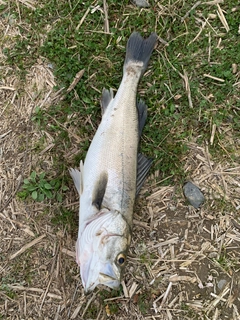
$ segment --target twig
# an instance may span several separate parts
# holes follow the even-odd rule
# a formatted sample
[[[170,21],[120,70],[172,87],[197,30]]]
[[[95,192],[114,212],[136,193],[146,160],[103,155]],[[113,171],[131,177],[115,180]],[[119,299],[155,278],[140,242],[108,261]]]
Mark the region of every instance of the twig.
[[[14,258],[23,253],[28,249],[33,246],[37,244],[39,242],[45,237],[46,237],[46,234],[44,234],[39,237],[35,239],[29,243],[23,246],[22,248],[12,255],[11,254],[10,260],[14,259]]]
[[[217,306],[217,305],[230,290],[229,286],[225,287],[221,294],[217,296],[216,295],[216,299],[212,301],[208,307],[206,308],[207,314],[208,315],[213,308]]]
[[[214,138],[215,136],[216,128],[216,124],[213,124],[212,129],[210,140],[210,145],[213,145]]]
[[[99,292],[95,293],[94,292],[91,298],[89,300],[83,312],[82,317],[83,318],[85,314],[86,313],[89,306],[95,298],[97,293],[100,292],[98,291]]]
[[[77,27],[76,26],[76,30],[80,30],[79,29],[87,16],[90,11],[90,8],[88,8],[80,21]]]
[[[225,80],[214,76],[212,76],[209,74],[205,74],[202,76],[209,78],[223,83],[224,81],[225,83]]]
[[[63,248],[62,247],[61,252],[67,254],[69,256],[74,258],[74,260],[76,256],[75,252],[69,250],[65,248]]]
[[[80,282],[79,280],[76,286],[75,290],[73,294],[73,296],[71,300],[71,304],[69,308],[68,315],[68,319],[70,316],[70,315],[73,303],[75,299],[77,291],[79,287]]]
[[[186,71],[184,70],[182,71],[184,71],[183,75],[183,79],[185,83],[185,88],[186,90],[189,103],[189,107],[192,108],[193,108],[193,106],[191,96],[191,90],[190,88],[188,76]]]
[[[4,138],[5,136],[12,132],[12,130],[10,130],[5,133],[1,135],[0,134],[0,139]]]
[[[181,22],[183,22],[195,8],[201,4],[201,1],[197,1],[190,9],[191,10],[187,11],[187,13],[181,18]]]
[[[32,4],[34,4],[34,1],[28,0],[19,0],[19,2],[20,2],[26,6],[27,7],[33,10],[36,10],[36,7]]]
[[[109,27],[108,12],[108,7],[106,1],[107,0],[103,0],[103,4],[104,16],[104,32],[108,34],[109,34]]]
[[[214,1],[210,1],[202,2],[202,4],[213,5],[215,5],[219,3],[224,3],[224,0],[212,0]]]
[[[49,288],[53,278],[53,275],[51,275],[51,276],[46,289],[44,295],[39,309],[41,310],[44,303],[46,297],[48,293]]]
[[[208,52],[208,63],[210,63],[211,59],[211,34],[209,31],[208,36],[208,45],[209,43]]]
[[[83,69],[79,71],[76,75],[74,79],[70,85],[67,89],[66,91],[68,94],[71,90],[75,89],[74,88],[80,80],[82,77],[85,71],[85,69]]]
[[[161,303],[160,308],[161,309],[164,304],[165,303],[170,291],[172,286],[172,282],[169,282],[168,288],[167,289],[164,295]]]
[[[4,86],[0,86],[0,90],[7,90],[14,91],[17,90],[13,87]]]
[[[218,7],[217,12],[218,16],[223,25],[227,32],[229,32],[230,28],[229,27],[226,19],[220,6],[219,5],[218,3],[217,5],[217,9]]]
[[[180,73],[172,64],[166,55],[166,51],[165,54],[165,56],[169,64],[170,64],[174,71],[176,71],[184,81],[185,85],[185,87],[187,94],[190,108],[194,108],[193,107],[191,96],[191,92],[188,78],[187,73],[184,69],[183,72],[184,70],[184,74]]]
[[[203,23],[201,28],[200,29],[198,33],[193,40],[192,40],[187,44],[189,45],[197,40],[198,38],[201,34],[203,30],[208,22],[208,18],[209,19],[208,17]]]
[[[42,293],[40,294],[44,293],[44,290],[40,288],[30,287],[26,287],[19,285],[14,285],[8,284],[8,287],[13,290],[17,290],[36,293]],[[47,296],[55,299],[62,300],[62,297],[59,295],[57,295],[53,293],[48,292],[50,293],[47,293]]]

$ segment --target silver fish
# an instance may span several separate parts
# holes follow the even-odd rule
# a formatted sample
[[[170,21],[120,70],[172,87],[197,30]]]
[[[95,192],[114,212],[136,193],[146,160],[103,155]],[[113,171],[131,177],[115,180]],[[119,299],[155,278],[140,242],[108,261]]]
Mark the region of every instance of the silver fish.
[[[123,77],[119,88],[114,98],[112,89],[108,90],[104,89],[101,100],[102,120],[88,150],[84,164],[80,161],[80,171],[70,168],[70,173],[80,196],[79,221],[79,229],[76,247],[76,260],[80,268],[81,277],[85,293],[92,291],[99,283],[114,288],[119,287],[126,262],[126,258],[131,240],[133,213],[135,198],[146,176],[151,165],[151,160],[138,153],[138,144],[147,115],[147,107],[143,101],[136,102],[137,87],[140,79],[147,67],[152,52],[157,41],[157,36],[154,32],[145,40],[139,33],[133,32],[130,37],[127,44],[125,60],[123,70]]]

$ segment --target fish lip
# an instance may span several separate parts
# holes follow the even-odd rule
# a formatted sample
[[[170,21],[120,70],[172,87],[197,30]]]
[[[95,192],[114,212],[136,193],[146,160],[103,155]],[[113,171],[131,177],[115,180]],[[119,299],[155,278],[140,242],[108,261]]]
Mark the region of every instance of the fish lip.
[[[98,280],[94,283],[92,283],[89,287],[85,287],[84,290],[84,294],[86,295],[90,295],[93,291],[98,285],[102,285],[110,287],[111,289],[115,289],[119,287],[120,283],[120,280],[116,278],[118,277],[113,277],[104,273],[100,272],[99,275]]]
[[[82,277],[84,288],[84,293],[87,294],[91,292],[99,285],[104,285],[113,289],[117,289],[120,285],[120,281],[121,275],[118,271],[116,267],[109,262],[108,263],[100,265],[98,263],[98,272],[97,277],[93,277],[94,273],[93,270],[89,269],[88,272],[87,276],[84,282],[84,278]]]
[[[99,275],[99,283],[102,284],[106,283],[110,281],[113,282],[120,283],[120,279],[119,281],[118,277],[114,277],[109,275],[105,273],[100,272]]]
[[[99,276],[105,277],[103,278],[108,278],[112,280],[117,280],[117,279],[111,276],[101,272],[100,271]]]
[[[117,278],[119,277],[113,277],[104,273],[101,273],[100,271],[99,276],[99,284],[102,284],[111,288],[114,289],[118,288],[120,284],[120,279]]]

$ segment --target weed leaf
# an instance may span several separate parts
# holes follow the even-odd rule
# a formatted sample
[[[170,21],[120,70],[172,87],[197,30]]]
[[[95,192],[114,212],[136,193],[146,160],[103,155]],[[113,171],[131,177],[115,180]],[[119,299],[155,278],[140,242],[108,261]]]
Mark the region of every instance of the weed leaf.
[[[45,183],[44,186],[44,188],[48,190],[52,189],[52,187],[49,183]]]
[[[34,191],[33,191],[31,195],[34,200],[36,200],[38,196],[38,194],[36,190]]]

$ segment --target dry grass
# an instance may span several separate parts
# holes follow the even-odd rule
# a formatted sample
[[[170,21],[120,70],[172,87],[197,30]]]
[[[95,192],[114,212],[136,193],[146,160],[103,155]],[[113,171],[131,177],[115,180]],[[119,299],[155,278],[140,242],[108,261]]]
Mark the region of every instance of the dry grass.
[[[225,133],[225,139],[218,142],[224,153],[222,161],[217,160],[209,153],[208,144],[200,146],[194,141],[187,141],[189,150],[182,160],[186,172],[190,179],[200,187],[207,200],[199,211],[187,205],[180,186],[163,186],[159,172],[155,172],[147,181],[136,204],[133,238],[128,265],[123,283],[123,291],[120,296],[110,294],[110,290],[98,288],[91,296],[84,296],[75,259],[75,249],[76,231],[62,227],[58,228],[51,223],[53,212],[58,210],[58,204],[32,202],[19,200],[16,195],[24,177],[28,177],[31,171],[43,163],[47,170],[51,170],[53,161],[50,151],[54,144],[53,138],[48,134],[40,131],[31,123],[31,116],[36,107],[46,108],[62,96],[58,93],[53,90],[56,81],[48,64],[40,60],[27,71],[26,81],[21,80],[17,70],[4,65],[4,54],[0,52],[1,73],[2,77],[0,84],[0,157],[1,161],[0,172],[0,273],[1,277],[0,296],[0,319],[89,319],[96,315],[94,319],[231,319],[235,320],[240,319],[240,251],[239,247],[240,237],[239,211],[240,207],[239,193],[240,189],[240,161],[233,162],[227,152],[225,146],[231,144],[235,150],[235,159],[239,159],[239,141],[227,125],[217,129]],[[0,24],[1,34],[5,37],[7,45],[11,49],[19,27],[2,18]],[[70,189],[62,205],[77,212],[78,204],[75,191]],[[191,95],[187,73],[182,75],[191,108]],[[223,12],[218,4],[217,14],[227,32],[228,25]],[[34,10],[37,5],[37,1],[19,1],[18,5],[24,5]],[[39,154],[36,150],[36,145],[45,133],[44,146]],[[80,141],[74,133],[74,126],[65,126],[71,138]],[[73,157],[77,146],[72,144],[65,158]],[[109,32],[108,27],[106,1],[104,1],[105,25],[105,32]],[[84,69],[76,77],[69,90],[81,79]],[[216,128],[213,127],[210,145],[216,138]],[[114,315],[113,306],[118,307],[118,314]],[[218,81],[222,81],[209,75],[204,75]],[[144,198],[146,191],[150,196]]]

